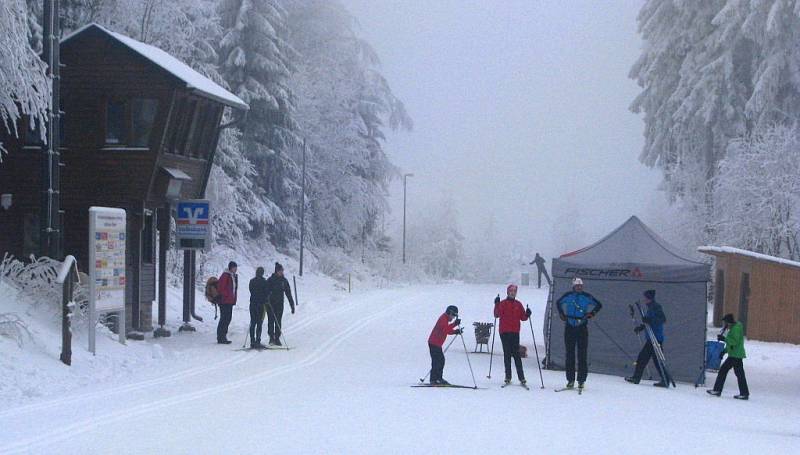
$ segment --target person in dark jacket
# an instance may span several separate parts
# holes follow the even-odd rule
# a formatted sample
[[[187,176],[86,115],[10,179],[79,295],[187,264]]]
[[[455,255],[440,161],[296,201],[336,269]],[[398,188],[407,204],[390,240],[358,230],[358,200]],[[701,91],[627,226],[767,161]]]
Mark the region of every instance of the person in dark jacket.
[[[726,335],[718,334],[718,341],[725,341],[725,348],[720,356],[728,355],[722,364],[717,375],[713,390],[708,390],[707,393],[714,396],[720,396],[729,371],[733,369],[738,381],[739,391],[739,395],[734,396],[735,399],[749,400],[749,390],[743,365],[743,360],[746,356],[744,345],[744,328],[741,322],[737,322],[732,314],[726,314],[723,318],[725,325]]]
[[[520,331],[521,321],[527,321],[531,314],[531,309],[524,309],[522,303],[516,300],[518,289],[516,285],[510,284],[507,288],[507,298],[501,301],[499,297],[495,298],[494,316],[499,319],[499,331],[503,348],[504,355],[505,377],[505,384],[510,383],[512,374],[511,365],[511,360],[513,357],[515,364],[518,378],[522,386],[526,384],[519,348]]]
[[[288,280],[284,276],[284,270],[282,264],[275,262],[275,272],[267,279],[267,289],[268,301],[267,305],[268,327],[268,333],[270,337],[269,345],[282,346],[280,339],[282,333],[281,329],[282,325],[282,317],[284,309],[284,295],[287,297],[291,308],[291,313],[295,314],[295,305]]]
[[[537,268],[538,276],[538,288],[541,288],[542,280],[542,275],[544,275],[548,284],[548,286],[552,286],[552,282],[546,268],[546,262],[541,255],[537,252],[534,259],[530,264],[531,265],[535,264]]]
[[[584,291],[582,278],[577,277],[573,279],[573,290],[566,293],[559,298],[556,305],[561,320],[565,322],[565,329],[564,333],[566,348],[566,368],[567,388],[573,388],[575,379],[575,364],[576,344],[578,352],[578,387],[582,389],[588,374],[588,364],[587,360],[588,350],[588,320],[594,317],[602,309],[602,304],[590,294]]]
[[[652,341],[649,334],[646,330],[645,324],[649,325],[658,344],[663,347],[664,339],[664,325],[666,318],[661,305],[655,301],[655,290],[646,290],[644,296],[647,310],[641,324],[637,326],[634,330],[637,334],[643,331],[646,333],[646,341],[638,356],[633,376],[624,379],[631,383],[638,384],[640,381],[645,369],[651,358],[655,358],[655,353]],[[665,374],[658,361],[654,361],[657,370],[662,380],[654,384],[654,386],[667,388],[670,380]]]
[[[458,328],[461,322],[458,318],[458,307],[450,305],[442,315],[438,319],[428,338],[428,342],[431,361],[430,385],[449,385],[449,383],[443,379],[443,371],[445,363],[445,359],[442,347],[448,335],[460,335],[462,330]]]
[[[256,268],[256,276],[249,282],[250,298],[250,319],[249,334],[251,342],[250,346],[254,349],[261,349],[265,347],[261,344],[261,335],[268,297],[268,284],[264,276],[265,271],[263,267]]]
[[[218,280],[218,290],[220,298],[219,306],[220,312],[220,317],[217,329],[217,342],[220,344],[229,344],[232,342],[227,339],[228,328],[232,318],[232,312],[237,300],[238,284],[238,274],[237,276],[238,265],[233,260],[228,264],[228,269],[224,271]]]

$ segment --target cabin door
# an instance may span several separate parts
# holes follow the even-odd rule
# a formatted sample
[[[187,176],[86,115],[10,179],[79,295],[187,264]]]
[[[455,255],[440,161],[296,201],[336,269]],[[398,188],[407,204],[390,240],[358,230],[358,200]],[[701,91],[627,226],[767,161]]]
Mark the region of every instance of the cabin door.
[[[738,316],[739,321],[742,323],[745,335],[747,334],[748,318],[748,312],[750,292],[750,273],[742,273],[740,288],[740,298]]]

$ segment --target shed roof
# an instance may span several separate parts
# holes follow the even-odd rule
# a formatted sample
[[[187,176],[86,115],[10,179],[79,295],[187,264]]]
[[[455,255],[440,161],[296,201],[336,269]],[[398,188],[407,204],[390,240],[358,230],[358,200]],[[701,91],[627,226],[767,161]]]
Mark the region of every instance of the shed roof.
[[[63,44],[90,30],[97,30],[101,32],[132,50],[186,84],[186,88],[211,99],[232,107],[245,110],[250,108],[243,100],[196,71],[176,58],[159,48],[141,42],[124,35],[109,30],[96,23],[92,23],[76,30],[62,39],[61,43]]]
[[[763,254],[751,251],[728,246],[700,246],[697,250],[702,253],[713,255],[737,255],[746,257],[757,260],[798,268],[800,268],[800,262],[790,260],[778,257]]]

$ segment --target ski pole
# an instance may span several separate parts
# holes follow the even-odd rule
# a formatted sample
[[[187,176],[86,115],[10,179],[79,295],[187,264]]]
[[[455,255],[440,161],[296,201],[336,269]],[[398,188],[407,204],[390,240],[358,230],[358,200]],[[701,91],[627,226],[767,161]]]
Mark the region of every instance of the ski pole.
[[[490,352],[490,363],[489,372],[487,376],[488,379],[491,379],[491,374],[493,358],[493,351],[496,337],[497,323],[497,319],[499,319],[495,316],[494,320],[493,331],[492,340],[492,344]],[[497,297],[499,298],[499,293]]]
[[[443,354],[447,352],[450,347],[456,339],[456,337],[453,337],[446,347],[443,352]],[[428,376],[429,376],[431,372],[430,368],[423,378],[420,378],[420,383],[424,383]]]
[[[541,364],[538,353],[538,348],[536,342],[534,331],[532,324],[532,317],[529,317],[529,323],[532,335],[533,341],[537,362],[537,366],[539,370],[540,379],[541,383],[541,388],[544,389],[545,387],[543,381],[543,377],[541,368]],[[526,308],[529,309],[529,307]]]
[[[463,328],[459,328],[460,333],[459,334],[462,340],[463,345],[465,350],[465,354],[467,358],[468,363],[471,374],[473,380],[474,388],[477,389],[477,384],[474,376],[474,372],[470,361],[468,352],[465,341],[463,335]]]

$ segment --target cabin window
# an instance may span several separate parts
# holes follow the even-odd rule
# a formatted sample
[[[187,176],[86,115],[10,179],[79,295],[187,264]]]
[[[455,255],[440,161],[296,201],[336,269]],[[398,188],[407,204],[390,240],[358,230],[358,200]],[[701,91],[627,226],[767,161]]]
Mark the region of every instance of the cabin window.
[[[180,122],[180,126],[177,135],[178,139],[175,153],[186,156],[189,156],[189,152],[188,148],[189,142],[189,135],[196,121],[195,117],[196,117],[198,109],[198,104],[196,100],[189,100],[183,117]]]
[[[135,147],[148,147],[151,134],[155,121],[158,105],[158,101],[154,99],[134,99],[131,103],[131,145]]]
[[[145,211],[143,220],[142,239],[141,245],[142,247],[142,263],[147,264],[154,264],[154,220],[153,211]]]
[[[113,100],[109,100],[106,107],[106,129],[105,140],[106,144],[124,144],[126,139],[125,116],[125,106],[124,102]]]

